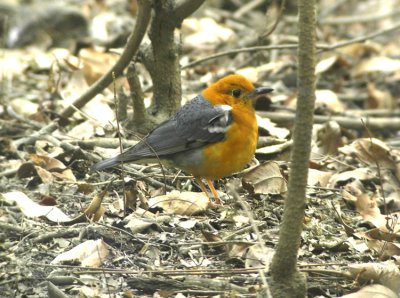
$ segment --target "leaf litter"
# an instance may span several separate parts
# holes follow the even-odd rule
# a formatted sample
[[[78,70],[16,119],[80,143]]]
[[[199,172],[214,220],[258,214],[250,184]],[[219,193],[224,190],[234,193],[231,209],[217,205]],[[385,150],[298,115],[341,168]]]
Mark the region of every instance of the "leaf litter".
[[[97,47],[83,49],[78,55],[66,48],[59,48],[59,39],[53,39],[53,48],[32,45],[18,49],[2,49],[2,77],[0,177],[1,202],[0,217],[1,227],[0,237],[1,257],[0,290],[8,296],[47,296],[48,288],[60,290],[70,295],[103,296],[111,294],[142,297],[173,296],[188,297],[193,293],[255,296],[254,291],[264,285],[259,271],[267,267],[276,245],[290,168],[288,155],[291,145],[291,121],[274,120],[260,112],[260,141],[256,156],[258,161],[243,172],[216,182],[225,204],[217,209],[210,208],[209,201],[189,176],[174,169],[142,165],[127,165],[125,172],[89,173],[95,151],[92,143],[99,137],[115,137],[115,105],[112,86],[99,95],[54,133],[34,138],[26,146],[19,146],[18,139],[32,136],[114,64],[119,55]],[[328,116],[326,123],[314,124],[312,157],[310,161],[308,200],[299,257],[300,270],[307,272],[309,297],[323,297],[377,295],[398,296],[400,256],[399,239],[400,181],[398,131],[383,129],[368,130],[369,123],[359,124],[366,114],[396,118],[399,104],[399,41],[382,36],[380,41],[351,44],[334,52],[325,52],[318,57],[317,116]],[[260,83],[271,86],[276,90],[271,98],[273,112],[294,110],[296,94],[295,52],[274,52],[240,53],[182,70],[184,97],[196,94],[213,79],[213,73],[224,74],[237,71]],[[187,19],[182,27],[182,61],[186,62],[235,47],[253,45],[249,37],[258,33],[245,19],[235,20],[215,18],[226,10],[209,5],[198,17]],[[105,30],[109,14],[95,21],[104,22],[93,35],[106,46],[115,36]],[[285,27],[274,33],[279,38],[289,38],[287,30],[296,30],[284,17]],[[347,37],[348,28],[338,24],[337,34]],[[330,116],[350,116],[343,122],[330,121]],[[116,86],[127,93],[125,79],[119,79]],[[149,87],[148,74],[140,72],[141,82]],[[240,200],[226,189],[233,184]],[[359,33],[364,25],[350,24]],[[96,7],[100,11],[106,9],[115,14],[110,7]],[[94,7],[86,6],[81,9],[86,13]],[[326,23],[320,32],[329,31]],[[353,10],[363,10],[356,3]]]

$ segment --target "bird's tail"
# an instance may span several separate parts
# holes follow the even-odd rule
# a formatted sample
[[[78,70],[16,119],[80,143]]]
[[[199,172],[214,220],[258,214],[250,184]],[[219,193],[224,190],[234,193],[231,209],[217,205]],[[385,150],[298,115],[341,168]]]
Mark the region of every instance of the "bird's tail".
[[[94,172],[94,171],[98,171],[113,167],[119,165],[121,162],[120,158],[117,155],[116,157],[110,158],[99,162],[95,164],[91,167],[91,171]]]

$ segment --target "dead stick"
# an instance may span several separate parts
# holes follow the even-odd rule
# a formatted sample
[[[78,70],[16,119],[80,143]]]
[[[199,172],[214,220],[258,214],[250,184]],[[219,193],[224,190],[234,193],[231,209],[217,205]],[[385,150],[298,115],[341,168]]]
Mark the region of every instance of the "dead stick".
[[[375,130],[379,129],[384,130],[400,130],[400,118],[396,117],[391,118],[387,117],[374,118],[372,117],[362,117],[352,118],[340,116],[328,116],[314,115],[314,123],[323,123],[329,121],[335,121],[343,127],[353,129],[365,129],[365,128],[361,120],[362,119],[369,128]],[[261,117],[265,117],[270,119],[270,120],[279,124],[286,124],[293,123],[296,114],[291,113],[277,112],[257,112]]]

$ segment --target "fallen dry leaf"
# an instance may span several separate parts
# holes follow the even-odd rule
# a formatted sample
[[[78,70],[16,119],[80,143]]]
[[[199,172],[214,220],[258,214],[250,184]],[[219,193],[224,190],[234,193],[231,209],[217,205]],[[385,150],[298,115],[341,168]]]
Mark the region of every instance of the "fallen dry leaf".
[[[353,264],[348,266],[350,272],[353,277],[357,279],[360,283],[368,283],[372,281],[383,285],[387,287],[396,293],[400,293],[400,282],[399,284],[400,276],[400,270],[393,261],[385,261],[387,262],[375,263]]]
[[[277,137],[279,139],[285,139],[289,136],[290,132],[289,130],[285,128],[277,127],[277,125],[267,118],[264,117],[264,118],[257,115],[256,118],[257,118],[257,122],[259,129],[263,130],[269,134],[271,136]]]
[[[293,140],[288,140],[283,143],[274,145],[270,145],[260,148],[256,150],[256,154],[268,155],[281,153],[292,146],[293,142]]]
[[[392,155],[391,150],[386,144],[378,139],[374,138],[363,138],[355,140],[352,144],[342,147],[338,150],[346,155],[354,155],[358,158],[363,162],[370,166],[375,167],[378,165],[382,168],[394,170],[397,163],[394,156]]]
[[[183,44],[191,48],[197,48],[200,46],[212,45],[216,43],[223,42],[233,41],[235,38],[235,32],[228,27],[218,24],[215,20],[211,18],[206,17],[201,19],[191,18],[187,18],[183,21],[182,26],[182,32],[185,32],[184,37]],[[211,31],[214,34],[210,34]]]
[[[372,171],[368,168],[357,168],[357,169],[349,171],[345,171],[340,173],[334,173],[329,180],[327,187],[334,188],[336,188],[340,186],[343,186],[355,180],[360,181],[368,181],[376,178],[376,177]]]
[[[88,240],[82,243],[68,251],[61,254],[54,259],[50,264],[71,263],[76,263],[78,260],[81,266],[88,267],[98,267],[102,264],[109,253],[109,249],[107,244],[101,239],[96,240]]]
[[[52,176],[53,176],[62,180],[73,182],[76,182],[76,179],[71,169],[69,169],[60,161],[48,155],[30,154],[29,157],[32,162],[36,165],[35,169],[38,175],[41,179],[43,183],[52,183]]]
[[[315,103],[316,108],[321,108],[324,110],[328,109],[328,110],[340,113],[344,111],[345,108],[343,103],[340,100],[337,95],[337,94],[330,90],[316,90],[315,94],[316,98]],[[295,108],[297,103],[297,98],[292,98],[288,103],[289,108],[290,107]]]
[[[377,72],[382,73],[387,73],[394,72],[400,70],[400,59],[395,59],[389,58],[385,56],[374,56],[363,60],[357,65],[352,69],[352,75],[356,77],[357,76],[369,73]]]
[[[368,106],[365,108],[372,109],[391,109],[395,108],[395,103],[392,96],[390,92],[386,91],[379,90],[375,85],[374,83],[369,83],[368,86]]]
[[[54,206],[42,206],[37,203],[32,201],[28,196],[21,192],[9,192],[1,195],[10,203],[15,202],[25,216],[32,218],[44,217],[53,222],[58,223],[70,221],[71,219],[58,208]]]
[[[33,102],[29,100],[21,98],[17,98],[17,99],[12,100],[9,104],[13,111],[21,116],[26,117],[24,118],[32,119],[31,116],[35,115],[38,111],[40,107],[39,104]]]
[[[66,166],[60,161],[47,155],[29,154],[29,158],[35,165],[39,166],[44,169],[49,171],[54,170],[62,170],[66,169]]]
[[[307,185],[312,186],[328,187],[327,186],[330,179],[334,173],[332,172],[327,172],[314,169],[309,169],[308,174],[308,178]]]
[[[228,254],[231,257],[243,258],[247,252],[248,248],[254,245],[254,244],[243,242],[238,241],[238,242],[227,246]]]
[[[255,244],[249,248],[247,253],[246,256],[245,264],[245,268],[261,267],[265,267],[265,270],[269,271],[269,266],[275,253],[275,250],[262,244]]]
[[[338,48],[338,52],[347,56],[351,56],[351,58],[355,59],[359,59],[363,57],[367,57],[378,54],[382,51],[382,45],[379,44],[369,40],[369,41],[362,43],[353,43],[344,47]]]
[[[368,285],[362,288],[358,291],[357,292],[341,296],[341,298],[367,298],[365,297],[372,298],[398,298],[398,295],[390,289],[389,288],[379,284],[374,284],[372,285]]]
[[[317,90],[315,93],[316,98],[315,103],[316,108],[320,108],[327,109],[334,112],[341,113],[345,110],[345,108],[343,104],[338,97],[337,94],[330,90]]]
[[[318,62],[316,66],[315,67],[315,74],[319,74],[325,72],[331,68],[337,61],[338,60],[338,56],[336,55],[332,55],[334,56],[329,57]]]
[[[151,209],[157,207],[162,208],[165,213],[169,213],[183,215],[192,215],[200,213],[205,211],[209,207],[210,201],[206,194],[202,192],[185,192],[173,191],[165,195],[154,197],[149,199],[148,203]]]
[[[380,259],[383,260],[387,260],[393,257],[394,256],[400,256],[400,244],[378,240],[368,240],[367,243],[368,248],[378,254]]]
[[[85,48],[80,50],[79,55],[80,60],[82,64],[82,70],[85,78],[89,85],[90,85],[96,81],[113,67],[116,62],[119,58],[119,56],[113,53],[109,52],[101,52],[93,48]]]
[[[123,227],[130,229],[131,233],[135,234],[138,233],[144,233],[147,229],[151,228],[154,230],[159,230],[158,224],[154,220],[150,220],[145,218],[137,218],[135,214],[131,214],[126,220],[128,220],[128,223]]]
[[[312,134],[312,142],[311,161],[317,162],[324,159],[328,156],[333,156],[337,154],[338,148],[342,146],[342,140],[341,129],[338,123],[334,121],[329,121],[323,124],[314,124]]]
[[[274,162],[270,161],[265,163],[261,164],[248,172],[244,175],[242,179],[243,187],[253,194],[284,194],[287,190],[287,184],[281,172],[278,164]]]
[[[114,123],[115,118],[115,114],[111,107],[108,105],[107,100],[103,94],[98,94],[82,108],[82,111],[88,115],[92,118],[96,120],[96,122],[103,126],[108,125],[111,123]],[[63,99],[63,105],[66,107],[70,105],[83,93],[89,88],[89,86],[85,79],[81,69],[73,72],[70,78],[65,86],[59,90],[60,94]],[[82,116],[75,112],[74,117],[80,117]],[[94,125],[93,131],[95,131],[96,125],[91,123],[93,127]],[[85,132],[87,133],[88,128],[85,127]]]

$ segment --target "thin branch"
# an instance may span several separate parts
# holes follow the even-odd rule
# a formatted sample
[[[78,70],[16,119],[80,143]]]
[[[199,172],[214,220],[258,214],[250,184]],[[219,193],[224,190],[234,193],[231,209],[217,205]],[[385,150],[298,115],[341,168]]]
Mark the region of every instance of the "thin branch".
[[[316,53],[322,53],[320,52],[332,50],[352,44],[366,41],[366,40],[370,39],[396,31],[400,29],[400,22],[392,26],[392,27],[376,31],[372,33],[362,36],[346,41],[337,43],[331,46],[328,46],[323,49],[317,46],[318,49],[321,49]]]
[[[361,130],[365,128],[362,122],[363,120],[369,128],[375,130],[400,130],[400,119],[398,118],[381,117],[377,118],[369,117],[364,117],[360,116],[359,118],[352,117],[334,116],[328,116],[314,115],[314,123],[324,123],[328,121],[335,121],[342,127]],[[265,117],[276,123],[280,124],[284,124],[293,123],[295,118],[295,114],[291,113],[279,112],[257,112],[261,117]]]
[[[269,50],[282,49],[297,49],[298,45],[296,44],[284,44],[282,45],[260,46],[251,47],[245,48],[241,48],[228,51],[222,52],[203,58],[196,60],[181,67],[181,69],[184,69],[189,68],[210,60],[233,54],[241,53],[246,52],[252,52]]]
[[[298,49],[298,44],[283,44],[281,45],[259,46],[243,48],[235,49],[223,52],[222,52],[199,59],[182,66],[182,69],[184,69],[192,67],[210,60],[216,59],[228,55],[241,53],[248,52],[267,51],[272,50],[294,49]],[[332,45],[320,44],[315,47],[320,50],[316,53],[319,53],[329,51],[352,44],[361,42],[396,31],[400,29],[400,23],[396,23],[396,24],[389,28],[376,31],[372,33],[352,39],[347,41],[341,42]]]
[[[260,37],[265,38],[266,38],[273,33],[276,29],[278,25],[282,18],[283,12],[285,10],[286,0],[282,0],[281,3],[279,13],[272,27],[265,33]]]

